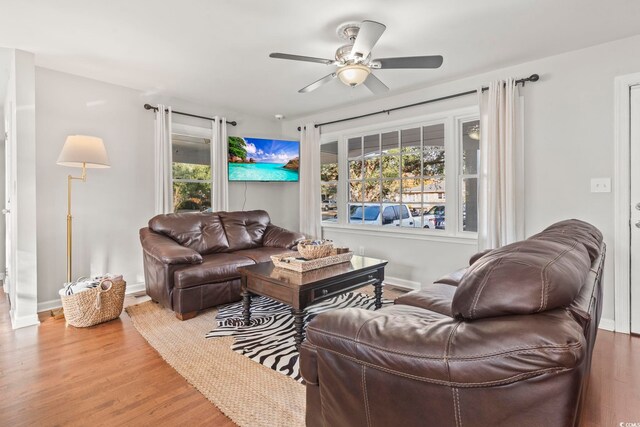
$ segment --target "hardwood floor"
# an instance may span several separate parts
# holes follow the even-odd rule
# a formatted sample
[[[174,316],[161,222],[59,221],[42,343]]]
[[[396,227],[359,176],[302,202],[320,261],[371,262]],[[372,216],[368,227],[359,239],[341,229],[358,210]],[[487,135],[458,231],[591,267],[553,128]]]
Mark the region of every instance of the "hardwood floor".
[[[0,290],[0,397],[0,425],[23,426],[96,425],[180,425],[235,426],[228,418],[169,366],[135,329],[125,312],[119,319],[95,327],[79,329],[65,326],[64,320],[47,319],[38,327],[31,327],[13,331],[10,324],[8,303],[5,295]]]
[[[0,425],[22,426],[95,425],[185,425],[234,426],[233,422],[226,417],[168,365],[134,328],[128,316],[124,313],[120,319],[90,328],[80,329],[65,326],[65,321],[46,318],[40,326],[12,331],[10,324],[7,299],[0,291],[0,407]],[[594,352],[589,391],[581,423],[581,427],[601,427],[618,426],[622,423],[640,423],[640,338],[600,330]]]

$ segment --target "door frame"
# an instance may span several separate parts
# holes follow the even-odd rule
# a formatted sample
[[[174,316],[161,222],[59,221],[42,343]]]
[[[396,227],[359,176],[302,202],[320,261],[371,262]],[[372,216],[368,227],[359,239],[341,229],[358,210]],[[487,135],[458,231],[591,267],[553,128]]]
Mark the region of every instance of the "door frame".
[[[630,92],[632,86],[640,85],[640,72],[616,77],[614,81],[614,122],[615,126],[614,147],[614,214],[615,241],[614,246],[614,277],[615,331],[630,334],[631,318],[630,308],[631,302],[631,278],[630,274],[631,238],[631,220],[630,211],[631,207],[630,190],[631,173],[630,168],[631,142],[630,127]]]

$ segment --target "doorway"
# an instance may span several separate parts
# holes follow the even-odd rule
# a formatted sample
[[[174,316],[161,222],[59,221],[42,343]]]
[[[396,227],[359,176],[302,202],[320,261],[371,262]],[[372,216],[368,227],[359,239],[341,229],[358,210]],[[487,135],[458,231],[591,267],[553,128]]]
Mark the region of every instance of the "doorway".
[[[615,302],[615,332],[640,334],[640,73],[615,78],[615,179],[614,183],[615,205],[614,219],[615,223],[614,258]]]

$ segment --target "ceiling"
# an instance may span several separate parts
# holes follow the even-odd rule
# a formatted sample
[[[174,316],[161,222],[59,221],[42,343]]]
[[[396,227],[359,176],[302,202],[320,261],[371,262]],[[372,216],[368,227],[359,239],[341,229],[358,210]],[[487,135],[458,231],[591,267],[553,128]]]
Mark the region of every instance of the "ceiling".
[[[297,90],[331,72],[333,67],[318,64],[269,59],[268,54],[273,51],[330,58],[341,43],[335,32],[337,26],[345,22],[369,19],[384,23],[388,28],[373,51],[373,57],[443,54],[445,64],[438,70],[377,70],[376,75],[391,88],[390,94],[447,80],[630,36],[640,33],[640,2],[633,0],[408,0],[392,2],[385,0],[326,0],[319,2],[300,0],[239,0],[229,1],[193,0],[188,1],[144,0],[77,1],[71,0],[0,0],[0,41],[6,46],[35,52],[37,65],[141,90],[147,93],[183,99],[207,106],[271,117],[278,112],[291,117],[374,97],[365,87],[348,88],[335,81],[311,93],[299,94]]]

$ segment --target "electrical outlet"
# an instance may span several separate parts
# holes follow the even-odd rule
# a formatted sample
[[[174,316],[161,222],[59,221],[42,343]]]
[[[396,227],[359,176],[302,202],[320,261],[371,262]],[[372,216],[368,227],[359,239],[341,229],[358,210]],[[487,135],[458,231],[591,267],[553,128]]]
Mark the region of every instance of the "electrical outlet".
[[[611,178],[591,178],[591,193],[611,193]]]
[[[358,251],[358,253],[360,256],[364,256],[365,250],[364,246],[359,246]]]

